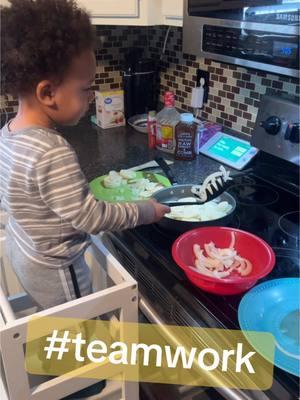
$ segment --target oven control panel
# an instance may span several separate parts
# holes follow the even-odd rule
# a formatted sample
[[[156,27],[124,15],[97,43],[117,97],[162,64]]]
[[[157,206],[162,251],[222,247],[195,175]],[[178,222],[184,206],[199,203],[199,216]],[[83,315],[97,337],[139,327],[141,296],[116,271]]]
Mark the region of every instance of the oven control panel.
[[[204,25],[203,30],[203,39],[202,50],[206,52],[217,54],[269,64],[280,66],[297,70],[299,63],[299,39],[298,35],[281,34],[277,32],[273,34],[269,32],[261,31],[249,30],[231,27]]]
[[[252,145],[268,153],[298,165],[300,165],[300,132],[299,109],[299,99],[295,98],[265,96],[262,100],[258,113],[255,127],[251,142]]]

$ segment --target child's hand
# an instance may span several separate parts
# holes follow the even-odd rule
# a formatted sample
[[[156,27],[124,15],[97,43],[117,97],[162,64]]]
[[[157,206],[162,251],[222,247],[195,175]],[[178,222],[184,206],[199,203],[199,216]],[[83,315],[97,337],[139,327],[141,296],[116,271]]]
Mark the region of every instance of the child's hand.
[[[151,224],[157,222],[167,213],[171,212],[171,211],[170,207],[163,205],[159,203],[154,199],[152,198],[147,201],[142,201],[136,202],[137,207],[138,205],[139,211],[139,215],[138,220],[136,225]]]
[[[152,202],[153,205],[155,210],[155,220],[152,222],[157,222],[166,214],[171,212],[171,208],[165,205],[161,204],[154,199],[151,199],[148,201]]]

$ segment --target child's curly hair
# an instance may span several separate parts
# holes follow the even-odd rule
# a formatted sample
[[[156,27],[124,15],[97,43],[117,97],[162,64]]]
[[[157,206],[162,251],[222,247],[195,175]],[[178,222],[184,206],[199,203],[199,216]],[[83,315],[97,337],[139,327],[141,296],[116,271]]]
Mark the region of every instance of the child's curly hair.
[[[9,93],[16,96],[32,93],[37,83],[44,79],[54,78],[59,82],[63,79],[65,72],[69,67],[73,58],[85,49],[93,48],[94,40],[94,32],[90,22],[88,14],[77,6],[75,0],[9,0],[11,4],[9,7],[1,7],[1,75],[2,93]]]

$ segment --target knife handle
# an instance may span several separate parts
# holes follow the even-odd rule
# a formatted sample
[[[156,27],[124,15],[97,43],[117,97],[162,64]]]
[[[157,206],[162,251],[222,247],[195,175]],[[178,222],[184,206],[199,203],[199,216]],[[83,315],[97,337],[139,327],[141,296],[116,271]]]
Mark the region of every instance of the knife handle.
[[[155,160],[157,163],[161,168],[173,186],[177,185],[178,183],[173,173],[173,172],[163,158],[159,157],[155,157]]]

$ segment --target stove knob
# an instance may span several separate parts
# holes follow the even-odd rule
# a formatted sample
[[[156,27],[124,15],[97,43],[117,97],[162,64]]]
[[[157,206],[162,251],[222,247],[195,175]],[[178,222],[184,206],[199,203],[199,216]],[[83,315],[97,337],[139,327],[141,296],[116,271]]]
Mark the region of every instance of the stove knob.
[[[300,133],[300,123],[290,123],[287,128],[286,131],[284,138],[287,140],[288,140],[293,143],[299,143]]]
[[[280,130],[281,126],[281,119],[275,116],[270,116],[272,117],[267,118],[267,120],[260,123],[260,127],[261,126],[265,129],[268,134],[272,135],[276,135]]]

